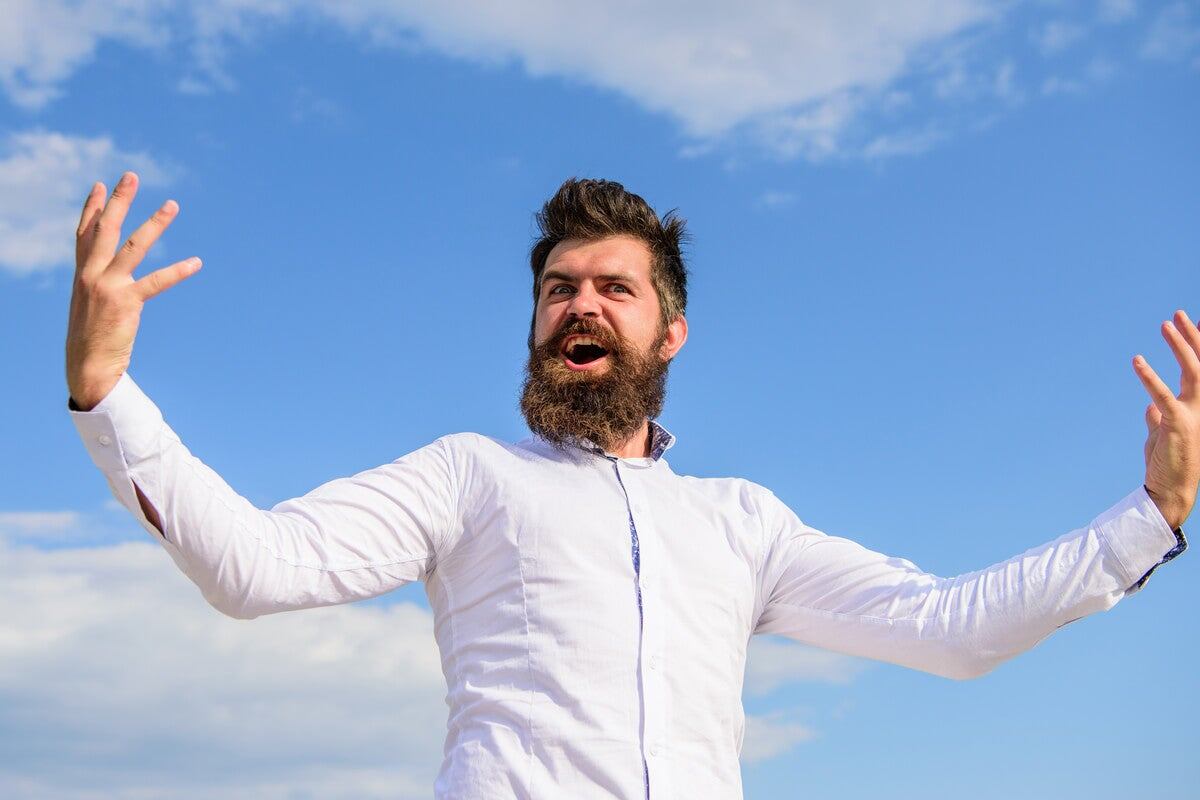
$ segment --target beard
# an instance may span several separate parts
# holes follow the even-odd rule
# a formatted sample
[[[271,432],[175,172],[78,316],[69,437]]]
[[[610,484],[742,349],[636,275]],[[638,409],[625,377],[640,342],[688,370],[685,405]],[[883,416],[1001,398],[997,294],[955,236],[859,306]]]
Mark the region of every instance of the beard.
[[[577,318],[570,321],[540,344],[534,345],[531,333],[529,344],[530,352],[519,406],[529,428],[561,450],[584,438],[610,452],[636,434],[646,420],[656,418],[662,412],[669,361],[659,357],[658,352],[666,336],[665,328],[645,353],[624,337],[586,318]],[[596,370],[574,371],[563,363],[561,346],[567,336],[585,334],[597,340],[607,352],[607,367]]]

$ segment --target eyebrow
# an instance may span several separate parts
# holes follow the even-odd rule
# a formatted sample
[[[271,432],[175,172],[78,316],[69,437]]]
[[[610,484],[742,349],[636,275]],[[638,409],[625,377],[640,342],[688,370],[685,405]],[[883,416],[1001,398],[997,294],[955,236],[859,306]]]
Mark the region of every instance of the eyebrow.
[[[542,285],[551,280],[562,280],[572,284],[577,282],[576,278],[564,272],[554,269],[545,271],[542,275],[541,282]],[[608,281],[619,281],[633,284],[637,284],[637,280],[632,274],[626,273],[607,273],[598,276],[598,279]]]

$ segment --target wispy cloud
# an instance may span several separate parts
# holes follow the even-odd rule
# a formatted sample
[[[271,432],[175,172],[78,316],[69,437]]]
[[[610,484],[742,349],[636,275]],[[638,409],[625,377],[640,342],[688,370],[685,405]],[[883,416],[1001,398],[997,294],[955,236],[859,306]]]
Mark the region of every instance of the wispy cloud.
[[[99,44],[106,39],[147,48],[163,47],[169,39],[164,13],[174,3],[164,0],[5,0],[4,14],[0,14],[0,86],[15,104],[29,110],[39,109],[61,95],[60,84],[75,71],[92,59]]]
[[[770,209],[780,209],[794,204],[796,197],[794,193],[785,191],[773,190],[768,190],[760,194],[755,201],[755,205],[761,208]]]
[[[74,259],[74,237],[84,197],[93,182],[100,176],[115,175],[125,169],[136,169],[145,184],[160,184],[168,178],[168,168],[147,154],[122,150],[108,137],[84,137],[43,130],[9,133],[0,144],[0,269],[20,275],[25,275],[71,265]]]
[[[0,585],[0,727],[10,732],[0,753],[0,797],[113,798],[174,797],[290,798],[305,796],[340,798],[427,797],[440,762],[445,726],[444,685],[428,612],[414,605],[348,606],[277,615],[250,622],[233,621],[213,611],[157,545],[146,542],[50,551],[0,542],[0,557],[9,576]]]
[[[1116,71],[1116,66],[1111,62],[1103,58],[1098,57],[1090,60],[1080,73],[1074,76],[1056,75],[1050,75],[1043,79],[1040,90],[1044,96],[1067,95],[1073,95],[1080,94],[1111,79]]]
[[[817,737],[815,729],[795,719],[796,713],[788,710],[779,710],[768,714],[747,717],[741,760],[744,764],[752,764],[770,759],[790,751],[797,745],[811,740]]]
[[[1083,38],[1085,30],[1082,26],[1076,23],[1064,20],[1053,20],[1038,27],[1031,35],[1032,39],[1044,55],[1054,55],[1066,49]]]
[[[751,640],[746,668],[745,689],[748,695],[762,695],[770,693],[789,683],[816,682],[843,685],[850,683],[868,668],[869,661],[804,645],[778,637],[759,636]]]
[[[916,155],[927,151],[947,136],[943,131],[933,128],[929,128],[924,130],[882,135],[869,142],[863,149],[863,156],[869,159],[889,158],[902,155]]]
[[[1164,61],[1183,61],[1194,57],[1200,49],[1200,24],[1195,17],[1194,9],[1188,2],[1178,2],[1165,7],[1155,16],[1150,25],[1142,44],[1141,53],[1144,57]]]
[[[61,533],[78,525],[82,516],[76,511],[27,511],[25,512],[0,512],[0,536],[23,536]]]
[[[1100,0],[1099,7],[1099,16],[1101,21],[1112,24],[1126,21],[1136,16],[1138,11],[1136,0]]]

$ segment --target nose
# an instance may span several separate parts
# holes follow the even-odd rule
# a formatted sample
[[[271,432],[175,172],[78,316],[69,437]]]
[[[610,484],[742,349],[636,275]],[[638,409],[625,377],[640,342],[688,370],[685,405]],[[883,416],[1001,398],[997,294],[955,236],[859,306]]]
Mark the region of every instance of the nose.
[[[598,317],[600,312],[600,297],[588,284],[582,284],[573,296],[567,309],[568,315],[572,317]]]

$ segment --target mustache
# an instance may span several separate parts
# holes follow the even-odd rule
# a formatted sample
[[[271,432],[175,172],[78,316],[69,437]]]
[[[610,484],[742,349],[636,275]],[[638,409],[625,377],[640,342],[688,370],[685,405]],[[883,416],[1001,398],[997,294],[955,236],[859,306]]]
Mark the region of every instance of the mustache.
[[[574,335],[587,335],[597,340],[607,350],[611,353],[624,349],[624,342],[613,332],[599,323],[593,321],[586,318],[576,318],[567,321],[550,337],[543,344],[541,348],[546,352],[557,354],[566,339]]]

